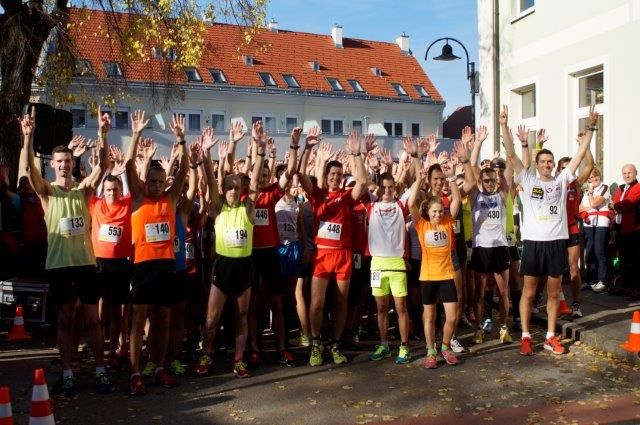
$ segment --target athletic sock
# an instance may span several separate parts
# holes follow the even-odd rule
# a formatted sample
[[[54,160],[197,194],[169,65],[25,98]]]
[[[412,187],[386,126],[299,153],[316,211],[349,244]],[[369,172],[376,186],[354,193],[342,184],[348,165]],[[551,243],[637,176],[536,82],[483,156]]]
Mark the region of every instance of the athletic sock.
[[[437,355],[437,350],[434,348],[428,348],[427,353],[429,355]]]
[[[386,348],[388,348],[389,345],[387,340],[381,340],[380,346],[381,345]]]
[[[554,332],[547,332],[546,334],[546,338],[547,340],[555,336]]]
[[[441,352],[447,351],[449,348],[450,347],[446,344],[442,343],[441,348]]]
[[[528,332],[522,332],[522,336],[523,340],[525,338],[531,338],[531,334]]]

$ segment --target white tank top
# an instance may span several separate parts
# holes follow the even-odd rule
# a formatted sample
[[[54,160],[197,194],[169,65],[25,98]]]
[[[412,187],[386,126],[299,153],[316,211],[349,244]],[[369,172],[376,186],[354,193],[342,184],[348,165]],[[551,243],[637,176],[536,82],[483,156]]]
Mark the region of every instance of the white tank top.
[[[605,199],[604,203],[598,208],[591,208],[590,206],[588,192],[585,191],[581,202],[584,207],[588,208],[587,212],[589,215],[589,221],[583,221],[583,227],[609,227],[610,223],[609,213],[609,209],[608,205],[611,198],[607,185],[602,183],[593,190],[594,197],[601,196]]]
[[[294,199],[287,201],[285,196],[276,203],[275,207],[276,221],[281,245],[287,245],[291,243],[298,242],[299,239],[297,226],[298,206]]]
[[[473,247],[484,247],[489,248],[503,246],[507,246],[506,231],[506,209],[500,193],[488,194],[479,191],[472,203],[473,237]]]
[[[369,216],[368,240],[369,250],[372,256],[379,257],[403,257],[405,246],[405,222],[404,211],[399,201],[392,202],[375,202],[372,207]]]

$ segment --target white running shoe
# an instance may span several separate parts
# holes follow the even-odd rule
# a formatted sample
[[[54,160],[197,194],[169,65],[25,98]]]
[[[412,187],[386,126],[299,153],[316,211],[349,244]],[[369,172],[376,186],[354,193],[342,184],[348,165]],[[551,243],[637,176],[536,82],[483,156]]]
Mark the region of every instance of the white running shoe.
[[[458,341],[456,337],[453,337],[450,342],[450,346],[451,350],[455,353],[463,353],[465,350],[464,346]]]
[[[598,281],[592,288],[595,293],[601,293],[606,291],[607,290],[607,286],[601,281]]]

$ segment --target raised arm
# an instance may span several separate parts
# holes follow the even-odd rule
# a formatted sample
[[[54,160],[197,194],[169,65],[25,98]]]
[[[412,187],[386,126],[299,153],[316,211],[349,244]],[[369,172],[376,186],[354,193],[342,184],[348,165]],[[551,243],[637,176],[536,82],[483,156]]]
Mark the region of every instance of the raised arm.
[[[321,140],[319,136],[321,135],[320,127],[316,126],[309,129],[307,136],[305,139],[305,146],[300,159],[300,163],[298,167],[300,182],[304,190],[307,194],[311,194],[313,191],[313,186],[307,172],[307,167],[313,147]]]
[[[220,204],[220,196],[211,158],[210,150],[219,141],[213,139],[213,128],[208,127],[203,131],[202,140],[202,158],[207,182],[210,201],[211,206],[215,208]],[[204,202],[203,198],[200,202]]]
[[[525,168],[522,162],[515,153],[515,149],[513,139],[510,128],[508,126],[508,107],[505,105],[503,105],[499,118],[501,129],[502,136],[507,158],[507,161],[511,161],[515,174],[515,175],[519,175],[523,168]]]
[[[131,124],[132,134],[131,141],[127,149],[125,157],[125,165],[127,178],[129,182],[132,197],[139,199],[144,196],[144,188],[142,182],[139,177],[136,166],[136,157],[138,150],[138,146],[143,130],[148,124],[149,120],[145,120],[145,113],[141,110],[136,110],[131,117]]]
[[[575,173],[575,172],[582,161],[589,147],[592,137],[597,125],[598,115],[595,109],[595,105],[591,105],[589,111],[589,121],[588,126],[586,132],[579,136],[579,144],[578,149],[576,153],[572,158],[567,167],[571,173]]]
[[[418,222],[421,218],[418,201],[418,194],[422,183],[426,177],[426,170],[421,170],[417,177],[413,183],[410,189],[408,201],[407,203],[412,220],[414,224]]]
[[[226,160],[229,167],[229,172],[232,172],[231,168],[235,161],[235,154],[237,143],[241,141],[245,137],[246,131],[241,121],[236,121],[231,123],[229,134],[229,138],[228,145],[226,151]],[[222,158],[220,158],[221,164],[222,166]]]
[[[467,148],[468,144],[461,140],[454,144],[453,156],[458,158],[459,163],[463,165],[464,173],[463,191],[473,197],[478,190],[478,182],[469,159],[469,153]],[[454,182],[451,186],[457,186]]]
[[[177,159],[179,162],[179,167],[172,185],[168,193],[173,205],[175,206],[182,192],[187,175],[188,169],[188,159],[186,151],[186,144],[184,131],[185,127],[185,116],[181,114],[174,114],[172,120],[170,127],[176,138],[176,142],[178,146],[178,154]]]
[[[443,172],[446,176],[449,183],[450,192],[451,196],[451,200],[449,208],[451,216],[455,219],[460,211],[461,203],[461,193],[456,182],[456,176],[454,171],[452,167],[443,167]]]
[[[266,135],[261,121],[258,121],[253,124],[252,131],[252,141],[256,154],[256,158],[251,175],[249,191],[249,197],[254,203],[258,193],[258,188],[259,180],[261,176],[264,163],[267,141]]]
[[[109,157],[108,134],[111,127],[111,121],[108,114],[101,115],[100,107],[98,107],[98,142],[96,148],[98,152],[99,161],[94,167],[90,175],[85,178],[79,185],[79,189],[83,190],[85,197],[93,195],[109,167]]]
[[[367,175],[363,157],[360,151],[361,145],[359,133],[353,133],[347,138],[346,145],[347,153],[348,153],[356,183],[352,190],[351,195],[353,199],[357,201],[367,190]],[[374,149],[375,141],[375,136],[371,134],[366,136],[365,141],[365,148],[368,152]]]
[[[296,171],[297,163],[297,154],[299,147],[300,137],[302,132],[302,128],[297,127],[292,130],[291,135],[291,144],[289,148],[289,153],[288,158],[287,167],[286,171],[282,174],[278,182],[279,186],[281,190],[285,190],[286,186],[293,175]]]
[[[35,160],[35,155],[33,147],[33,136],[35,128],[35,107],[32,107],[30,113],[25,115],[20,121],[23,138],[23,145],[20,153],[19,166],[19,174],[27,176],[31,185],[40,198],[44,200],[53,193],[52,186],[41,177],[40,170],[36,167]]]
[[[486,126],[482,125],[476,130],[475,137],[470,141],[473,145],[471,152],[470,159],[470,163],[476,180],[479,179],[479,175],[480,169],[478,164],[480,155],[481,148],[484,142],[488,136],[488,130]],[[467,150],[469,149],[467,145]]]

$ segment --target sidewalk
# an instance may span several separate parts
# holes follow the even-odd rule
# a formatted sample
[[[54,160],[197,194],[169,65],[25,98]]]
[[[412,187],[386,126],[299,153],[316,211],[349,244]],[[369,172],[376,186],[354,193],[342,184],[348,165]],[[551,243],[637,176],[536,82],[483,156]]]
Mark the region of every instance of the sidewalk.
[[[640,310],[640,301],[628,302],[626,296],[613,296],[606,294],[597,294],[589,290],[581,290],[583,318],[573,319],[566,317],[558,320],[557,331],[565,338],[570,338],[602,351],[613,354],[616,358],[626,360],[635,365],[640,365],[640,356],[636,353],[629,353],[618,346],[626,341],[630,328],[632,311]],[[563,286],[567,302],[571,305],[571,299],[569,287]],[[546,313],[541,313],[533,316],[537,319],[546,323]]]

